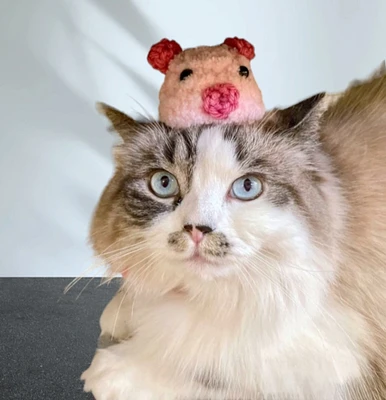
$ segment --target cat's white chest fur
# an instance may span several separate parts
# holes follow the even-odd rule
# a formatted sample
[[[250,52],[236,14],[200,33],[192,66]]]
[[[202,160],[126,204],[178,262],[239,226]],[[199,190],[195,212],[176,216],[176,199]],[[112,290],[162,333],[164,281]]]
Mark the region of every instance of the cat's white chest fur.
[[[100,351],[86,375],[86,384],[92,385],[94,375],[100,380],[93,385],[102,385],[102,380],[106,379],[103,391],[112,390],[116,399],[175,399],[179,395],[203,399],[210,394],[210,398],[227,399],[236,395],[253,399],[261,395],[265,398],[271,396],[293,396],[297,399],[324,399],[337,398],[339,391],[352,381],[360,378],[364,364],[361,356],[357,351],[353,331],[361,332],[361,323],[346,310],[337,311],[325,310],[314,317],[302,321],[302,325],[286,324],[280,326],[281,336],[275,335],[278,319],[272,314],[272,326],[261,326],[261,318],[257,315],[244,315],[242,310],[234,317],[232,309],[229,313],[222,311],[222,317],[216,316],[210,308],[196,307],[179,295],[172,295],[150,303],[137,300],[132,309],[131,325],[135,332],[134,338]],[[271,332],[269,337],[261,332]],[[249,308],[244,314],[251,313]]]

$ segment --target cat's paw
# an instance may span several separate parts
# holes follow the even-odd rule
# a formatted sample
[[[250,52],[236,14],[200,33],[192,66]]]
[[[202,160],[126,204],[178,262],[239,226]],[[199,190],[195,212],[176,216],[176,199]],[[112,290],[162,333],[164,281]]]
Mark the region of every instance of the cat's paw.
[[[80,377],[84,382],[84,391],[92,393],[96,400],[176,400],[181,398],[181,394],[175,385],[166,384],[166,382],[155,378],[153,364],[134,362],[131,356],[130,345],[131,342],[121,342],[120,344],[112,345],[107,348],[97,350],[90,366]]]
[[[82,374],[81,378],[84,382],[84,391],[92,393],[96,400],[154,400],[154,397],[149,392],[142,390],[138,390],[133,383],[134,381],[134,370],[132,365],[123,358],[108,349],[104,349],[97,351],[89,368]]]

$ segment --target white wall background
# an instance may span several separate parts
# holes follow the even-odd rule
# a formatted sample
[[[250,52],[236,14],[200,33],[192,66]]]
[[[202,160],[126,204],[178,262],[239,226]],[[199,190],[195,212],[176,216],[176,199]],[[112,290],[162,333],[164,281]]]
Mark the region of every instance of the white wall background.
[[[90,266],[91,253],[86,240],[91,214],[101,192],[112,172],[110,149],[114,139],[105,131],[105,123],[94,109],[94,102],[101,99],[134,115],[136,111],[156,114],[157,92],[163,77],[146,63],[146,54],[151,45],[163,37],[174,38],[184,47],[222,42],[225,37],[237,35],[246,38],[255,45],[257,56],[253,63],[254,72],[263,91],[267,106],[286,105],[322,90],[335,91],[342,90],[351,79],[366,76],[386,57],[386,0],[379,0],[154,0],[0,0],[0,276],[77,276]]]

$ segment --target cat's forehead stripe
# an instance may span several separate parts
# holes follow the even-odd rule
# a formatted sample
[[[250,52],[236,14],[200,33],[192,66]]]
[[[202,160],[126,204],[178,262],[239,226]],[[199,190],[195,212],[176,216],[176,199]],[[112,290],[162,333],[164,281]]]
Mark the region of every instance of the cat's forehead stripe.
[[[177,143],[175,135],[171,135],[165,142],[163,148],[163,153],[166,159],[169,163],[174,164],[175,162],[175,157],[176,145]]]
[[[196,141],[198,136],[198,132],[187,130],[179,130],[166,135],[162,138],[159,138],[164,140],[162,158],[171,164],[177,164],[183,161],[187,162],[194,163],[196,151]]]
[[[246,168],[254,168],[269,167],[270,165],[269,161],[265,157],[264,159],[258,151],[254,152],[253,150],[256,146],[256,140],[257,132],[250,131],[246,131],[244,127],[234,125],[230,125],[223,128],[223,136],[225,140],[230,142],[234,144],[235,148],[235,155],[238,162]]]

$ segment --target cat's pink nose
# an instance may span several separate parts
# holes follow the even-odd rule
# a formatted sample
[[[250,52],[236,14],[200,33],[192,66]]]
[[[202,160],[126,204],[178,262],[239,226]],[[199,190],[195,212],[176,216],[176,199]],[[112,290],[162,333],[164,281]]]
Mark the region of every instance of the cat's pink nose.
[[[184,225],[184,230],[190,234],[192,240],[195,244],[199,244],[203,239],[205,234],[209,233],[213,231],[213,229],[207,226],[201,225],[193,226],[195,225]]]
[[[204,112],[208,114],[212,117],[218,119],[226,119],[233,111],[237,109],[239,103],[239,99],[240,95],[238,89],[233,85],[229,83],[221,83],[207,88],[202,92],[203,108]]]

